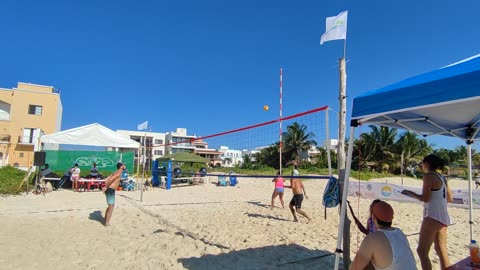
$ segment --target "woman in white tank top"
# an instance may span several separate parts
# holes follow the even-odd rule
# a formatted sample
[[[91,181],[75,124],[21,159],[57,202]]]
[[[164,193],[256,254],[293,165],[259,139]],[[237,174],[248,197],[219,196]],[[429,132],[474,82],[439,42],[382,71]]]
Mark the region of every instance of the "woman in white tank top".
[[[430,247],[434,244],[436,252],[440,260],[441,269],[444,269],[450,265],[447,249],[447,228],[451,223],[447,208],[447,202],[451,202],[451,193],[444,177],[435,171],[442,169],[444,165],[444,161],[436,155],[431,154],[425,157],[422,163],[422,167],[425,172],[423,179],[423,185],[422,194],[417,194],[408,190],[403,190],[402,193],[403,194],[424,202],[424,218],[421,226],[418,246],[417,251],[423,270],[427,270],[432,269],[432,265],[429,256]]]

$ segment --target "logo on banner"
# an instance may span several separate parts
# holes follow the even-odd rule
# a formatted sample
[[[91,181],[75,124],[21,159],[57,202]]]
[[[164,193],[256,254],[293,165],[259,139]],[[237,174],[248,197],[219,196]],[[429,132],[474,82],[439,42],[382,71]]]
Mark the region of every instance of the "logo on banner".
[[[382,195],[387,197],[391,195],[392,193],[392,188],[389,186],[383,186],[381,190]]]

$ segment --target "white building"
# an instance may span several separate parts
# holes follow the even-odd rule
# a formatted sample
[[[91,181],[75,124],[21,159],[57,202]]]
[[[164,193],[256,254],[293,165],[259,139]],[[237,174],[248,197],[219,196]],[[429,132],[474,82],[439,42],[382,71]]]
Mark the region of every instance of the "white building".
[[[166,148],[164,144],[166,143],[166,133],[148,132],[142,131],[120,130],[116,131],[126,137],[136,141],[146,146],[145,154],[145,159],[146,169],[150,169],[150,165],[152,161],[164,156],[166,153]],[[136,165],[139,161],[139,155],[138,150],[135,150],[135,154],[134,161]]]
[[[193,135],[187,135],[187,128],[176,128],[176,131],[166,132],[165,139],[168,145],[166,145],[165,150],[165,154],[174,154],[180,152],[186,152],[193,153],[196,147],[193,143],[197,136]]]
[[[217,150],[222,153],[220,157],[222,161],[222,166],[225,167],[233,167],[237,165],[239,166],[244,163],[243,162],[243,158],[242,151],[240,150],[235,150],[231,149],[230,150],[228,146],[219,146],[221,147]]]

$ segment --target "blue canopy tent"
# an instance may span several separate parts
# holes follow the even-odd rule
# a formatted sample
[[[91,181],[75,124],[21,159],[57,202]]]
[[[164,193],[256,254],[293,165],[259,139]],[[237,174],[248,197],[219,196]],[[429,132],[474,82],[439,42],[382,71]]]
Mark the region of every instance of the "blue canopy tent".
[[[345,203],[348,192],[353,146],[354,130],[358,125],[370,124],[409,130],[423,136],[442,135],[456,137],[467,143],[468,157],[469,203],[470,238],[472,239],[473,231],[472,208],[472,187],[471,144],[480,140],[480,54],[439,69],[416,76],[358,96],[354,98],[351,118],[350,139],[348,150],[345,185],[344,184],[343,201]],[[344,219],[347,204],[342,204],[341,211],[341,218],[338,235],[337,250],[341,248]]]

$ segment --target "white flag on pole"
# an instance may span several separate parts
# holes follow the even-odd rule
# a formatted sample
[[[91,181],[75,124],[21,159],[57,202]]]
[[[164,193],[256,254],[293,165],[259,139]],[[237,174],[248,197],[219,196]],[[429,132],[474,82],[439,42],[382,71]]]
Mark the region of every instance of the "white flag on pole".
[[[146,121],[142,123],[137,126],[137,129],[140,130],[146,130],[148,126],[148,121]]]
[[[327,17],[326,20],[326,32],[321,36],[320,45],[327,41],[343,39],[346,39],[347,27],[347,17],[348,11],[343,11],[345,12],[342,12],[336,16],[332,17]]]

